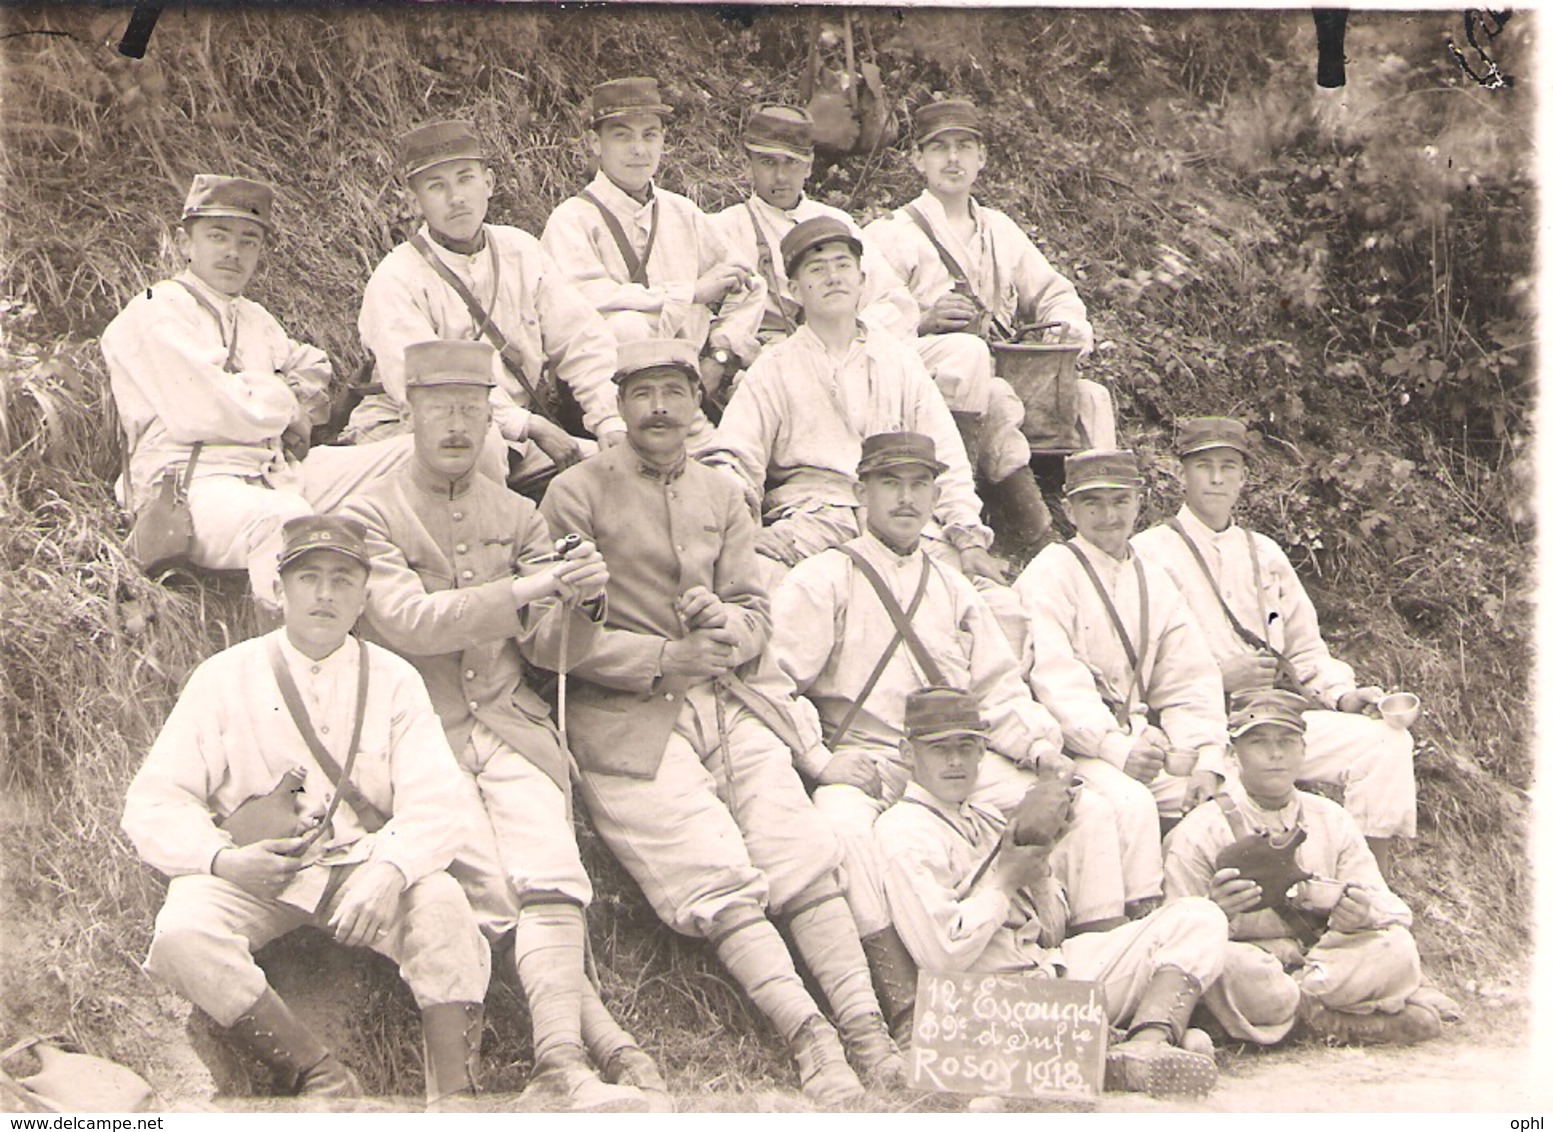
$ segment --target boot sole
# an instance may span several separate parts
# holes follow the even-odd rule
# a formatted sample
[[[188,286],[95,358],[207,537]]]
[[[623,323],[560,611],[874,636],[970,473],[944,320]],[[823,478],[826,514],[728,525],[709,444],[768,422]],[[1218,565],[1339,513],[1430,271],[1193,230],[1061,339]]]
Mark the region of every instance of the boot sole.
[[[1152,1097],[1183,1096],[1202,1096],[1210,1093],[1217,1083],[1217,1070],[1213,1061],[1207,1057],[1174,1047],[1168,1047],[1149,1057],[1107,1057],[1105,1089],[1116,1091],[1142,1092]]]

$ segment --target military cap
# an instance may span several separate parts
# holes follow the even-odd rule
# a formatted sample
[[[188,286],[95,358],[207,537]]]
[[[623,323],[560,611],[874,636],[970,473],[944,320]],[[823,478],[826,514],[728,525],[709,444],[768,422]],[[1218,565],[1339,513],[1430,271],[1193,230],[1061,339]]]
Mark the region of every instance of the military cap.
[[[819,216],[799,223],[782,238],[779,248],[785,271],[792,276],[806,253],[823,244],[838,241],[844,241],[860,260],[862,255],[862,241],[845,222],[830,216]]]
[[[806,110],[778,105],[758,106],[751,114],[744,131],[743,144],[747,150],[762,153],[771,153],[809,158],[815,153],[812,137],[813,121]]]
[[[648,339],[621,344],[617,351],[617,367],[613,380],[618,384],[633,375],[657,369],[672,369],[683,373],[696,383],[700,382],[699,360],[695,346],[685,339]]]
[[[1238,737],[1255,727],[1263,725],[1276,726],[1300,732],[1307,730],[1303,715],[1310,705],[1304,697],[1284,689],[1255,689],[1232,696],[1229,718],[1229,733],[1232,738]]]
[[[182,220],[206,217],[228,217],[245,219],[258,223],[268,231],[272,229],[271,216],[274,194],[270,186],[255,180],[205,173],[194,176],[182,210]]]
[[[963,100],[948,100],[926,104],[918,109],[915,116],[916,144],[920,147],[941,133],[953,130],[960,130],[973,134],[979,139],[985,136],[979,111],[971,102]]]
[[[1180,423],[1177,441],[1177,455],[1182,458],[1209,449],[1223,447],[1234,449],[1249,457],[1251,453],[1247,428],[1240,420],[1224,417],[1203,417],[1184,420]]]
[[[310,551],[327,550],[344,555],[365,566],[370,566],[370,555],[366,545],[367,528],[358,520],[332,515],[307,515],[292,518],[283,524],[283,548],[279,558],[279,567],[282,571],[291,563]]]
[[[906,738],[911,739],[927,739],[961,735],[986,736],[989,727],[981,715],[979,704],[975,697],[966,691],[948,686],[928,686],[910,693],[906,699],[904,718]]]
[[[594,86],[590,98],[590,124],[595,127],[608,119],[636,114],[652,114],[666,116],[672,113],[672,107],[664,103],[659,91],[657,79],[648,77],[630,77],[607,81]]]
[[[947,466],[937,459],[933,440],[928,436],[914,432],[877,433],[862,441],[862,452],[857,471],[859,477],[887,468],[908,465],[919,465],[929,467],[936,476],[947,470]]]
[[[454,160],[469,160],[486,161],[486,155],[472,124],[462,120],[444,120],[421,125],[400,136],[397,142],[398,157],[402,175],[407,179],[435,165]]]
[[[455,340],[433,340],[411,344],[405,348],[404,359],[405,384],[407,389],[459,385],[489,388],[495,385],[493,370],[496,350],[487,342]]]
[[[1091,449],[1066,456],[1064,462],[1065,494],[1070,496],[1083,491],[1106,488],[1125,488],[1140,489],[1143,483],[1136,455],[1130,450]]]

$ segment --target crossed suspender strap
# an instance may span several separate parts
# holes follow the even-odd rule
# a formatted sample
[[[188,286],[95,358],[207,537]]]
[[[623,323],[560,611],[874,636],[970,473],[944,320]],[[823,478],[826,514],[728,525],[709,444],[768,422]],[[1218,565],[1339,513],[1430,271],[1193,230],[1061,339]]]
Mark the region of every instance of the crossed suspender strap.
[[[797,322],[789,310],[789,300],[784,296],[775,271],[775,262],[771,247],[752,203],[744,201],[755,236],[757,247],[758,269],[767,283],[770,294],[775,298],[785,332],[791,334],[797,330]]]
[[[619,220],[611,210],[590,191],[585,189],[579,195],[597,208],[627,267],[630,283],[648,287],[648,276],[647,265],[653,249],[658,229],[659,203],[656,198],[652,201],[648,237],[643,254],[638,257]]]
[[[941,670],[926,649],[910,623],[924,598],[932,566],[927,556],[923,555],[922,570],[912,599],[904,611],[877,570],[853,547],[843,546],[838,549],[849,557],[871,585],[897,630],[861,690],[842,719],[827,738],[827,746],[833,749],[848,731],[901,644],[906,643],[931,684],[944,684],[944,678]]]
[[[1076,543],[1070,540],[1062,544],[1075,555],[1100,598],[1122,646],[1131,670],[1131,676],[1122,702],[1116,705],[1113,710],[1119,725],[1126,728],[1130,717],[1133,694],[1141,685],[1141,657],[1128,634],[1115,605],[1093,565]],[[1139,631],[1144,651],[1147,647],[1149,602],[1146,579],[1140,558],[1134,552],[1132,559],[1137,579],[1140,606]]]
[[[1283,676],[1304,693],[1305,684],[1298,676],[1291,661],[1284,653],[1246,627],[1231,610],[1220,591],[1218,583],[1200,549],[1177,518],[1172,516],[1166,523],[1183,541],[1206,579],[1230,626],[1243,642],[1257,650],[1265,650],[1272,654]],[[1260,568],[1251,532],[1246,529],[1245,534],[1253,572],[1253,585],[1260,601],[1261,589]]]
[[[939,239],[924,215],[914,204],[907,204],[901,209],[925,235],[934,248],[946,270],[954,281],[957,290],[970,299],[980,313],[987,315],[990,325],[998,332],[1000,337],[1008,337],[1008,330],[996,318],[971,283],[965,270]],[[996,278],[996,269],[994,265],[994,274]]]
[[[474,326],[477,339],[484,336],[496,348],[505,368],[518,381],[529,397],[529,409],[553,423],[557,423],[539,395],[534,383],[525,372],[521,358],[481,303],[459,276],[436,254],[422,234],[418,232],[410,238],[410,244],[441,279],[455,292],[466,307]],[[492,268],[493,294],[499,294],[501,257],[492,249]]]
[[[271,637],[267,651],[273,674],[292,719],[314,759],[335,787],[335,794],[323,819],[315,829],[321,830],[327,826],[341,799],[349,804],[366,830],[373,833],[386,824],[387,819],[360,791],[350,780],[350,773],[356,757],[365,716],[368,689],[369,659],[366,643],[358,639],[360,668],[353,730],[343,770],[326,749],[316,734],[281,650],[278,638]]]
[[[239,372],[236,357],[238,342],[238,324],[234,319],[232,336],[229,342],[227,338],[225,321],[212,302],[184,279],[174,279],[216,322],[223,344],[228,351],[223,367],[224,371],[230,373]]]

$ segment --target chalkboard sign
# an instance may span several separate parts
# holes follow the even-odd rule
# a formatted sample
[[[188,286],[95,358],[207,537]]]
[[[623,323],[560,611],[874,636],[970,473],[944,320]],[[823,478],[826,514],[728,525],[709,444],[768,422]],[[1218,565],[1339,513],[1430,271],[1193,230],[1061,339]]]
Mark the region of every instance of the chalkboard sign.
[[[1031,973],[947,974],[920,971],[910,1061],[911,1085],[917,1089],[999,1096],[1093,1099],[1103,1090],[1108,1023],[1098,983],[1050,978]]]

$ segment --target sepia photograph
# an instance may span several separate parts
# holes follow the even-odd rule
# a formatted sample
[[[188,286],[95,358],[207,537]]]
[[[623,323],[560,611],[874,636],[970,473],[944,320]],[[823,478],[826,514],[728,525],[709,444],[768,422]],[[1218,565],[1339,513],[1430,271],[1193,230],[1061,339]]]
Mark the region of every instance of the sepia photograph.
[[[5,3],[0,15],[0,1103],[13,1118],[98,1113],[275,1119],[368,1113],[1106,1114],[1480,1112],[1541,1120],[1553,1107],[1539,941],[1536,700],[1540,11],[386,2]]]

